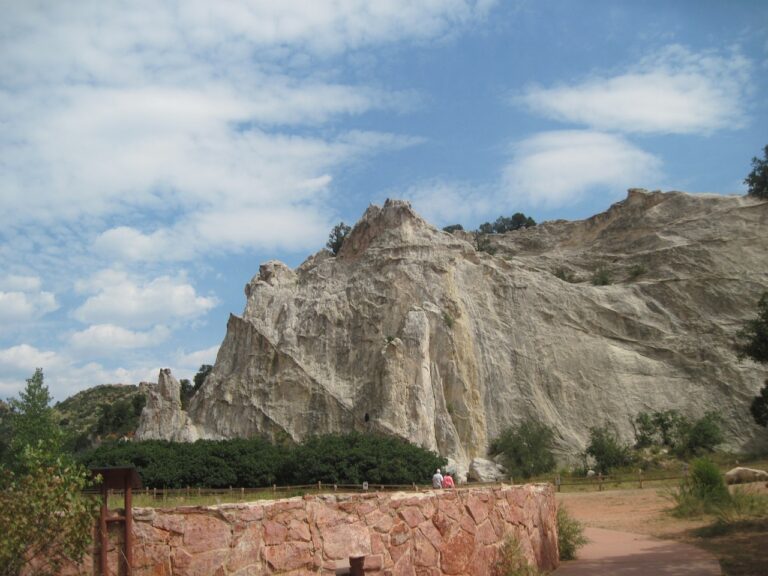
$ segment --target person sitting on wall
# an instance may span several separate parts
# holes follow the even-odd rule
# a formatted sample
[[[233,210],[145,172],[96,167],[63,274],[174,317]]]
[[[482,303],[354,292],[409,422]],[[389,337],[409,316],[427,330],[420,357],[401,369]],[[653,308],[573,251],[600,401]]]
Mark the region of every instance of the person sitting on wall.
[[[442,487],[446,489],[453,488],[455,487],[454,481],[450,473],[446,472],[443,479],[442,483]]]
[[[439,489],[443,487],[443,477],[441,473],[441,470],[438,468],[435,474],[433,475],[432,480],[432,484],[433,488]]]

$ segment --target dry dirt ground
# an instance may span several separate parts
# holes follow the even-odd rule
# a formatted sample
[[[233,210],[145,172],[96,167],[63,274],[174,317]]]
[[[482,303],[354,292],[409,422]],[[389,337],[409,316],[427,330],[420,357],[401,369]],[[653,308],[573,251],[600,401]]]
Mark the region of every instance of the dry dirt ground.
[[[664,495],[665,489],[644,488],[638,489],[586,492],[561,493],[557,495],[558,501],[565,505],[573,517],[587,526],[650,535],[658,538],[679,540],[702,548],[712,553],[717,557],[726,576],[768,576],[768,518],[743,522],[735,522],[723,532],[715,535],[707,534],[707,527],[713,524],[715,518],[705,517],[694,519],[678,519],[668,513],[673,504]],[[748,489],[768,494],[768,489],[762,484],[752,484]]]

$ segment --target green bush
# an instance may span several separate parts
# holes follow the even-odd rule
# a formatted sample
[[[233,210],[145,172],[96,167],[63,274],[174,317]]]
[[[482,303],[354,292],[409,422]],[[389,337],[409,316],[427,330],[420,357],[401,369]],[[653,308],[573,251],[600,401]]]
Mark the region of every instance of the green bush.
[[[642,264],[634,264],[629,270],[629,279],[634,280],[643,275],[647,273],[647,268]]]
[[[387,484],[407,484],[427,481],[438,467],[444,467],[447,460],[398,438],[368,434],[351,433],[342,435],[330,435],[313,437],[299,445],[275,445],[259,438],[217,441],[201,440],[194,443],[177,443],[155,440],[139,442],[117,442],[107,443],[80,456],[82,463],[91,467],[126,465],[136,466],[144,484],[149,487],[181,488],[187,486],[221,488],[232,486],[243,487],[264,487],[274,485],[300,485],[322,483],[357,484],[364,482]]]
[[[748,187],[748,195],[764,199],[768,199],[768,144],[764,149],[764,158],[762,159],[755,157],[752,160],[752,170],[745,179],[744,182]]]
[[[587,446],[586,454],[594,459],[596,471],[607,475],[611,469],[628,465],[633,462],[632,454],[629,447],[621,443],[615,431],[611,428],[607,426],[590,428],[590,440]]]
[[[509,534],[506,538],[498,551],[498,556],[492,570],[493,576],[542,576],[542,572],[536,567],[529,564],[522,551],[519,543],[515,537]]]
[[[709,412],[703,417],[692,423],[685,421],[682,427],[680,443],[676,448],[676,452],[682,456],[691,456],[700,455],[707,452],[713,452],[716,446],[723,442],[724,438],[721,428],[721,419],[715,412]]]
[[[556,518],[557,522],[559,554],[560,560],[571,560],[575,558],[577,550],[589,542],[583,533],[584,531],[582,524],[570,516],[565,506],[560,504],[557,510],[557,514]]]
[[[699,458],[692,462],[688,477],[682,481],[677,491],[671,495],[676,505],[673,511],[675,515],[683,517],[696,516],[705,513],[713,513],[731,504],[731,497],[719,468],[715,463],[706,458]]]
[[[554,436],[553,430],[544,424],[528,418],[515,427],[511,427],[502,431],[499,437],[492,441],[489,450],[491,455],[501,455],[505,466],[513,478],[520,477],[527,479],[533,476],[554,470],[556,464],[553,452]]]
[[[605,268],[598,268],[594,273],[592,279],[592,284],[596,286],[602,286],[611,284],[612,280],[610,272]]]

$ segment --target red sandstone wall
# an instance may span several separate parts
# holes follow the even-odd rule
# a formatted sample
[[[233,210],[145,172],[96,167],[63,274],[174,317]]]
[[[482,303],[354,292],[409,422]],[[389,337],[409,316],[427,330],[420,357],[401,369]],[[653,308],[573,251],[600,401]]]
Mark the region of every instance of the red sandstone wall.
[[[497,488],[433,491],[418,493],[373,493],[357,495],[326,495],[246,504],[168,509],[135,509],[134,576],[234,576],[279,574],[302,575],[334,575],[336,567],[349,566],[348,558],[363,556],[366,576],[393,576],[490,575],[499,546],[510,533],[516,537],[529,561],[548,571],[557,567],[556,505],[552,488],[543,484]],[[110,559],[110,566],[116,566],[117,553],[114,549]]]

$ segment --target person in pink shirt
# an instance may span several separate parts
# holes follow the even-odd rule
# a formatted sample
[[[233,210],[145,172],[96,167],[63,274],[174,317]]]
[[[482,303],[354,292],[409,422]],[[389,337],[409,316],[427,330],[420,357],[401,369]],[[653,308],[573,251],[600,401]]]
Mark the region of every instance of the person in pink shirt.
[[[442,484],[442,488],[453,488],[455,487],[453,478],[449,472],[446,472],[446,473],[443,478]]]

